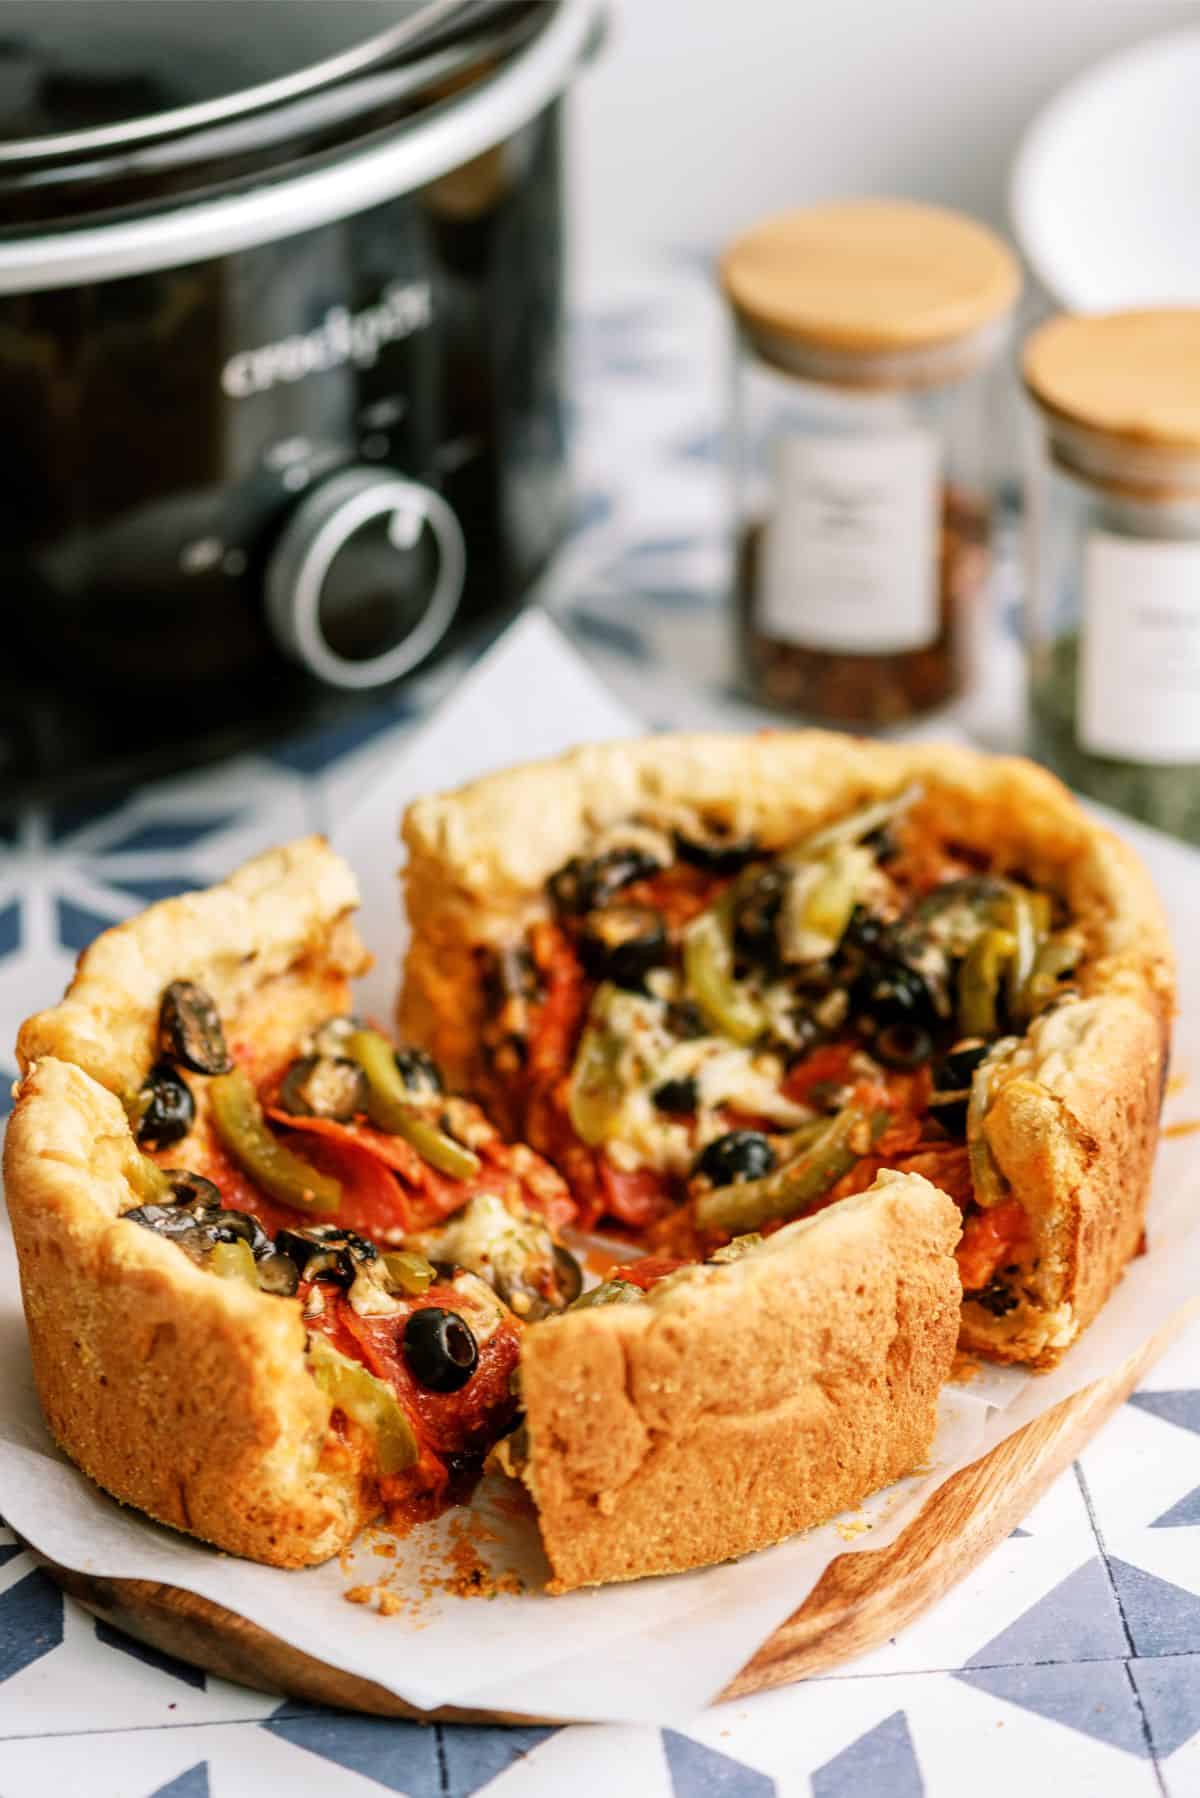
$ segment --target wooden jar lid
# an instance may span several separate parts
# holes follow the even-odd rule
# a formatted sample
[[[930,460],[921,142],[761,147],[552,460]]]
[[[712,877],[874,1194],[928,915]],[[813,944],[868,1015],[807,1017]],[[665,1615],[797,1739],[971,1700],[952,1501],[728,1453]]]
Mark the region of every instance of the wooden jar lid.
[[[897,200],[860,200],[795,211],[769,218],[732,242],[720,260],[721,283],[740,321],[751,331],[811,348],[866,355],[927,348],[967,337],[1011,310],[1020,291],[1017,259],[994,233],[963,215],[933,206]]]
[[[1088,431],[1131,444],[1200,452],[1200,308],[1140,310],[1100,315],[1058,316],[1032,333],[1023,352],[1024,381],[1033,398],[1049,412]]]

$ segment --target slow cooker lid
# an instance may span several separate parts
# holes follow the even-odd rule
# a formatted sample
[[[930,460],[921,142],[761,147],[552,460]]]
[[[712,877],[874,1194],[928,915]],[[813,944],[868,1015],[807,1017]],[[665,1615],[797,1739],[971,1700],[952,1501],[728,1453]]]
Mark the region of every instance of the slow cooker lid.
[[[439,41],[411,62],[401,57],[287,103],[224,119],[216,127],[156,138],[112,154],[72,160],[39,155],[0,169],[0,295],[42,291],[198,262],[323,226],[420,188],[499,143],[557,100],[599,40],[604,0],[469,0],[472,32],[460,41]],[[0,0],[0,41],[11,42],[5,0]],[[238,10],[263,8],[268,0],[237,0]],[[167,0],[167,7],[191,5],[193,0]],[[195,2],[196,12],[225,11]],[[317,11],[312,0],[297,11]]]
[[[122,0],[122,5],[101,7],[93,0],[4,0],[0,7],[0,163],[13,164],[60,156],[77,157],[154,138],[277,105],[349,78],[480,25],[482,14],[499,10],[494,2],[481,8],[477,0],[339,0],[336,5],[295,4],[293,0]]]
[[[88,0],[0,0],[0,236],[68,227],[189,201],[297,172],[384,132],[404,129],[506,62],[554,13],[536,0],[340,0],[333,7],[287,0],[123,0],[115,7]]]

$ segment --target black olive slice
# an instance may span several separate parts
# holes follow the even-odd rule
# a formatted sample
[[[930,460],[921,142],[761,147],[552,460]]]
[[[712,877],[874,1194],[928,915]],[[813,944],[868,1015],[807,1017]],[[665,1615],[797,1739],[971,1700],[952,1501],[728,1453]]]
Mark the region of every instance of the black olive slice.
[[[708,838],[698,839],[677,831],[672,834],[676,852],[680,859],[694,866],[716,873],[736,873],[762,852],[753,838],[736,839],[714,833]]]
[[[773,1171],[777,1158],[770,1140],[760,1132],[745,1129],[729,1132],[715,1139],[706,1146],[695,1163],[693,1172],[709,1179],[716,1188],[741,1180],[762,1178]]]
[[[635,880],[648,877],[660,871],[661,862],[644,848],[630,845],[613,849],[593,858],[574,857],[548,879],[547,888],[552,903],[559,913],[578,916],[604,905],[623,887]]]
[[[353,1284],[362,1263],[378,1258],[378,1251],[375,1245],[353,1232],[328,1224],[305,1230],[283,1228],[276,1233],[274,1245],[276,1251],[293,1262],[301,1278],[329,1280],[345,1289]]]
[[[183,1169],[163,1169],[164,1174],[170,1183],[174,1205],[207,1210],[219,1210],[221,1206],[221,1195],[216,1185],[206,1178]]]
[[[562,1245],[556,1244],[553,1251],[557,1284],[560,1296],[560,1304],[564,1308],[574,1302],[583,1290],[584,1276],[582,1267],[578,1260]]]
[[[290,1257],[280,1253],[271,1252],[258,1259],[256,1264],[258,1281],[261,1290],[275,1296],[294,1296],[299,1284],[299,1271]]]
[[[410,1314],[403,1335],[404,1354],[414,1378],[432,1392],[447,1393],[460,1390],[470,1379],[478,1364],[478,1346],[472,1330],[458,1313],[438,1307],[423,1307]]]
[[[963,1295],[981,1305],[994,1316],[1001,1317],[1016,1308],[1020,1301],[1019,1296],[1008,1287],[999,1276],[994,1276],[987,1286],[979,1290]]]
[[[909,1071],[927,1063],[934,1052],[933,1038],[921,1023],[902,1018],[883,1025],[873,1039],[871,1047],[875,1057],[886,1066],[902,1071]]]
[[[989,1052],[989,1045],[981,1040],[974,1040],[958,1044],[940,1060],[934,1070],[933,1084],[936,1091],[959,1092],[969,1087],[977,1069]]]
[[[195,1115],[195,1103],[189,1087],[179,1074],[168,1062],[160,1061],[155,1064],[139,1092],[136,1138],[140,1146],[152,1149],[163,1149],[182,1139],[191,1129]]]
[[[225,1043],[219,1012],[213,998],[202,988],[192,981],[176,981],[167,986],[162,996],[159,1019],[159,1042],[162,1053],[195,1072],[208,1075],[218,1075],[230,1072],[234,1066]]]
[[[313,1116],[345,1121],[367,1110],[368,1086],[365,1073],[358,1063],[347,1058],[316,1054],[292,1062],[279,1088],[279,1105],[294,1116]]]
[[[779,961],[779,948],[777,928],[787,885],[787,877],[783,869],[767,868],[749,884],[748,890],[740,895],[734,908],[733,923],[735,947],[740,958],[769,969],[777,968]]]
[[[851,994],[851,1004],[855,1012],[872,1020],[881,1028],[889,1023],[932,1022],[936,1016],[936,1007],[930,990],[922,976],[906,963],[896,960],[881,960],[864,971],[854,983]]]
[[[256,1260],[274,1252],[271,1239],[258,1220],[248,1214],[231,1209],[222,1209],[219,1213],[205,1220],[204,1228],[211,1232],[213,1240],[226,1242],[243,1241],[251,1248]]]
[[[647,908],[615,906],[588,914],[578,942],[580,957],[586,970],[593,979],[610,981],[622,987],[640,990],[647,972],[666,961],[669,951],[662,917]]]
[[[442,1075],[437,1065],[429,1055],[420,1049],[406,1046],[397,1050],[394,1057],[397,1069],[406,1088],[415,1092],[441,1093],[444,1089]]]
[[[687,1077],[665,1080],[652,1093],[654,1103],[659,1110],[672,1115],[689,1115],[696,1111],[698,1104],[698,1087],[695,1077]]]
[[[666,1027],[676,1036],[686,1041],[708,1035],[709,1028],[700,1009],[694,1001],[685,999],[668,1003],[665,1014]]]

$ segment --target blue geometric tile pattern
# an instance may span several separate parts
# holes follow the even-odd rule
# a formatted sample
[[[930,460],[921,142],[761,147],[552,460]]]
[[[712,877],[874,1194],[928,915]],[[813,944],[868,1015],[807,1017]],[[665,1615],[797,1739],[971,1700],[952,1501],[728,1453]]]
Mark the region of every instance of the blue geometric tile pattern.
[[[405,1794],[405,1798],[444,1798],[437,1732],[426,1725],[314,1710],[295,1713],[295,1707],[287,1707],[291,1714],[274,1717],[263,1726],[272,1734],[328,1762],[366,1776],[385,1791]]]
[[[1103,1561],[1094,1557],[1061,1582],[1007,1628],[978,1649],[964,1664],[970,1668],[1044,1663],[1067,1660],[1079,1662],[1118,1658],[1126,1652],[1127,1644],[1121,1617]]]
[[[96,1620],[95,1629],[96,1640],[119,1652],[127,1654],[146,1665],[181,1681],[193,1689],[204,1690],[207,1677],[203,1671],[175,1657],[118,1630],[101,1620]]]
[[[1113,1661],[1094,1664],[1011,1667],[959,1672],[953,1677],[996,1698],[1129,1753],[1145,1757],[1150,1752],[1140,1706],[1123,1663]]]
[[[861,1793],[886,1792],[889,1798],[923,1798],[925,1789],[905,1715],[899,1711],[885,1719],[811,1774],[813,1798],[858,1798]]]
[[[775,1798],[776,1786],[772,1779],[713,1749],[671,1730],[664,1730],[662,1734],[674,1798]]]
[[[1129,1516],[1088,1518],[1072,1472],[953,1595],[866,1663],[664,1727],[521,1729],[417,1725],[349,1715],[236,1689],[120,1636],[66,1600],[0,1527],[0,1793],[11,1798],[257,1798],[273,1792],[343,1798],[404,1793],[410,1798],[593,1798],[962,1798],[978,1785],[1021,1798],[1193,1798],[1200,1788],[1200,1330],[1173,1349],[1169,1389],[1136,1393],[1122,1419],[1148,1459],[1115,1482]],[[748,723],[725,645],[728,563],[720,387],[704,358],[714,321],[709,252],[694,251],[621,286],[585,315],[572,341],[575,489],[569,540],[543,596],[603,677],[653,726]],[[7,1110],[15,1027],[30,1006],[50,999],[93,934],[145,904],[203,883],[244,854],[328,819],[329,794],[353,788],[358,762],[399,747],[458,671],[421,679],[348,719],[219,768],[136,792],[119,785],[0,819],[0,1116]],[[1003,569],[1004,618],[1011,632],[1019,584]]]
[[[442,1727],[438,1730],[443,1781],[442,1792],[455,1798],[472,1798],[507,1769],[523,1759],[541,1744],[557,1733],[553,1728],[526,1726],[504,1729],[463,1725]]]
[[[198,1763],[164,1785],[157,1788],[148,1798],[210,1798],[210,1783],[207,1763]]]
[[[43,1571],[35,1568],[0,1594],[0,1683],[59,1648],[64,1636],[64,1596]]]
[[[1186,1652],[1200,1644],[1200,1596],[1121,1559],[1111,1558],[1110,1564],[1122,1610],[1137,1655],[1167,1655]]]

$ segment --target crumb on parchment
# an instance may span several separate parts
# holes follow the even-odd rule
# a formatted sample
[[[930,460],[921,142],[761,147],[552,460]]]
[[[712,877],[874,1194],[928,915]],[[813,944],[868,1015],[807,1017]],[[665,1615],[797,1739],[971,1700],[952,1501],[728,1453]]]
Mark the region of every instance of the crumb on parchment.
[[[348,1603],[374,1607],[381,1616],[390,1617],[405,1611],[414,1612],[421,1603],[440,1593],[462,1598],[478,1597],[492,1599],[502,1595],[517,1595],[525,1590],[525,1582],[514,1572],[494,1569],[480,1550],[501,1539],[477,1512],[464,1508],[449,1520],[444,1534],[430,1543],[419,1569],[393,1567],[385,1570],[374,1582],[349,1586],[342,1595]],[[397,1547],[387,1540],[371,1542],[373,1554],[394,1561]],[[396,1591],[390,1582],[404,1580],[404,1591]],[[349,1578],[350,1564],[343,1558],[342,1571]]]

